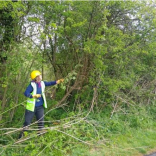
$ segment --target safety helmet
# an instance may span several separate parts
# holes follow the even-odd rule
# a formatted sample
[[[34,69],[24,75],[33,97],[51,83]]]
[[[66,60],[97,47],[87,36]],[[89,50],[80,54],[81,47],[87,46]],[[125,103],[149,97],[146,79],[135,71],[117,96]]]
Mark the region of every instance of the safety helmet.
[[[35,70],[31,72],[31,76],[30,74],[32,80],[36,78],[37,76],[41,75],[41,72],[37,71],[39,70]]]

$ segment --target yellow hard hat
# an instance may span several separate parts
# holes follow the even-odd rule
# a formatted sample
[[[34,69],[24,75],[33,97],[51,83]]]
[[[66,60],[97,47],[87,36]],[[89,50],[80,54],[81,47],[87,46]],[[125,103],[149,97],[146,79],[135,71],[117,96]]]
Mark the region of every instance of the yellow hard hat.
[[[36,78],[37,76],[41,75],[41,72],[37,71],[39,70],[35,70],[31,72],[31,76],[30,74],[32,80]]]

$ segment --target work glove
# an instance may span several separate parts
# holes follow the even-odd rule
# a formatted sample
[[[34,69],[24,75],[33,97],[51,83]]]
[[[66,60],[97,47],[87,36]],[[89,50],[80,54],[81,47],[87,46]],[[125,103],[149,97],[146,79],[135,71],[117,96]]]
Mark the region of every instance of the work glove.
[[[59,84],[63,82],[65,80],[63,79],[59,79],[58,81],[57,79],[57,84]]]
[[[41,97],[41,94],[36,94],[31,96],[34,98],[38,98]]]

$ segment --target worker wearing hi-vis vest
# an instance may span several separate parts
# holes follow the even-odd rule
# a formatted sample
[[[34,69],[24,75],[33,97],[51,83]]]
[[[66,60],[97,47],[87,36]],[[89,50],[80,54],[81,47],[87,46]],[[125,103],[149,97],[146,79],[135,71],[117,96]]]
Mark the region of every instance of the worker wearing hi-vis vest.
[[[35,115],[38,122],[38,128],[40,129],[44,128],[44,108],[47,108],[47,104],[45,94],[45,87],[47,86],[51,86],[57,84],[59,84],[64,81],[64,79],[60,79],[56,81],[49,81],[51,82],[42,81],[42,77],[41,73],[37,70],[35,70],[31,72],[31,77],[32,81],[31,82],[26,89],[24,93],[24,95],[28,98],[27,101],[25,113],[25,121],[23,127],[24,130],[30,125],[32,120],[34,116]],[[23,130],[20,134],[19,138],[21,138],[23,135]]]

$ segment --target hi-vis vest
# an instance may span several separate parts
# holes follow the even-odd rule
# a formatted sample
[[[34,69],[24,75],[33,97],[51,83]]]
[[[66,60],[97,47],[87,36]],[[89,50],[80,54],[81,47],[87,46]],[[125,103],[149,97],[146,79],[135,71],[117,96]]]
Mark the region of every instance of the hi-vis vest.
[[[28,98],[27,100],[26,109],[32,111],[34,111],[35,107],[35,104],[36,98]],[[43,81],[41,81],[41,88],[42,94],[41,94],[43,98],[44,104],[42,105],[46,108],[47,108],[47,104],[44,91],[45,89],[45,85]],[[31,84],[33,88],[33,92],[30,94],[35,95],[37,92],[37,87],[35,82],[31,82]]]

